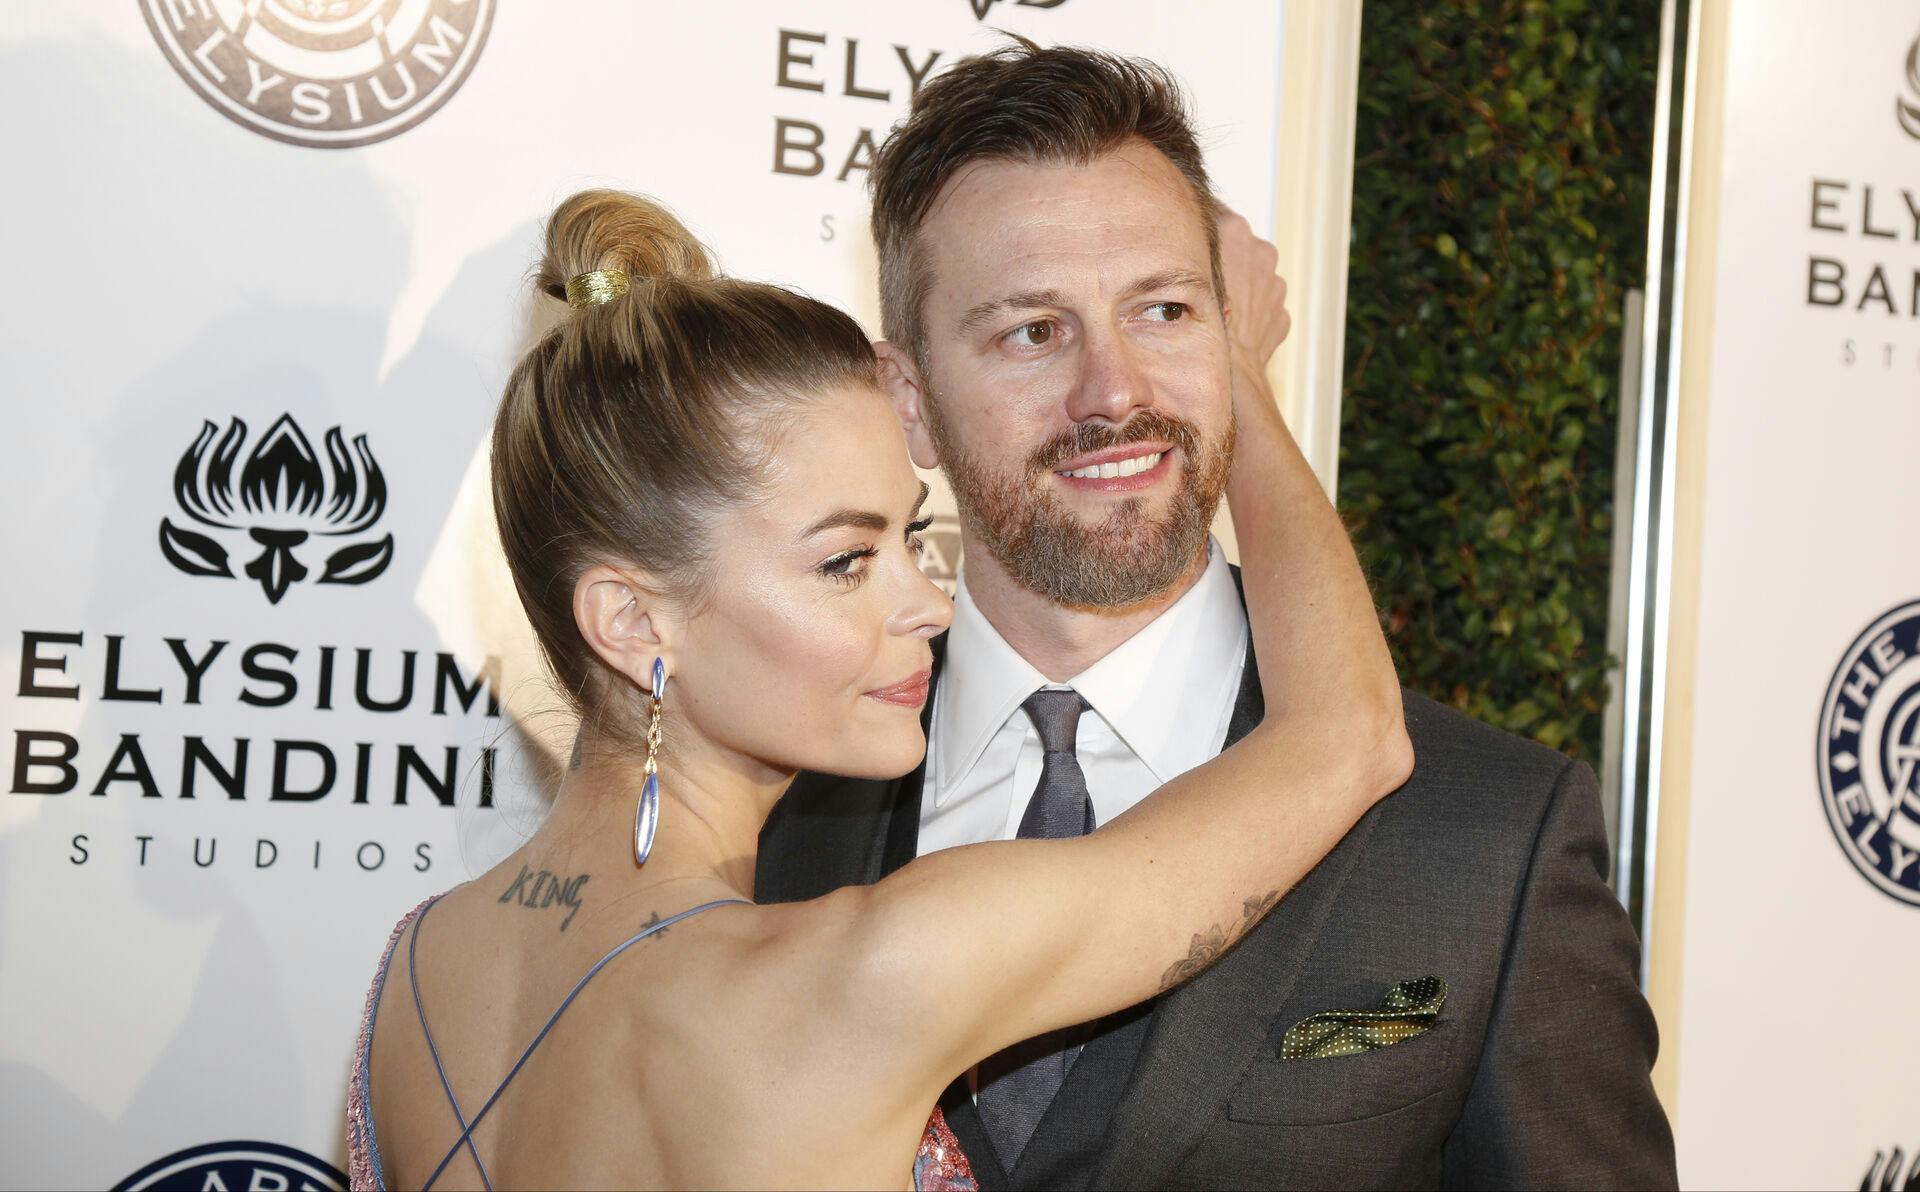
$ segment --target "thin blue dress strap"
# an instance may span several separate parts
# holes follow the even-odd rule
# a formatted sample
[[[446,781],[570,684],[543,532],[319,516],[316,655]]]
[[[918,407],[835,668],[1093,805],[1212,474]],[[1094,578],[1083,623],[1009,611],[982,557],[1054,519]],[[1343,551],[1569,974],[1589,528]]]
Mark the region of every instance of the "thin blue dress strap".
[[[413,925],[408,947],[408,976],[421,1027],[443,1088],[457,1122],[463,1129],[463,1137],[487,1192],[494,1192],[492,1183],[471,1136],[471,1131],[450,1081],[430,1028],[418,982],[416,960],[418,938],[431,903],[417,917]]]
[[[470,1145],[470,1137],[494,1106],[562,1016],[589,982],[611,961],[641,941],[686,919],[716,907],[734,904],[750,904],[744,899],[720,899],[696,906],[651,925],[609,951],[578,980],[488,1099],[422,1186],[422,1192],[427,1192],[463,1145]]]

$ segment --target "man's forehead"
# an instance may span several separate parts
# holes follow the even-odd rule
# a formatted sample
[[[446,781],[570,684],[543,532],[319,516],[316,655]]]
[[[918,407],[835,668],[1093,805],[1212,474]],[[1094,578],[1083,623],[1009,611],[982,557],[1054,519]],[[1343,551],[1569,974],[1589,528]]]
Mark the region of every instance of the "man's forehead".
[[[1198,216],[1200,210],[1189,182],[1169,158],[1144,140],[1133,139],[1088,161],[988,158],[965,164],[944,184],[921,224],[921,231],[935,230],[937,225],[1007,218],[1006,212],[1024,206],[1029,209],[1062,208],[1116,209],[1128,205],[1159,207],[1181,206]]]
[[[1064,260],[1085,253],[1163,258],[1155,267],[1167,267],[1166,255],[1206,259],[1207,239],[1200,206],[1188,181],[1165,155],[1140,141],[1085,163],[1034,162],[999,159],[968,164],[950,181],[920,227],[921,249],[936,278],[977,280],[986,275],[1014,274],[1056,255]]]

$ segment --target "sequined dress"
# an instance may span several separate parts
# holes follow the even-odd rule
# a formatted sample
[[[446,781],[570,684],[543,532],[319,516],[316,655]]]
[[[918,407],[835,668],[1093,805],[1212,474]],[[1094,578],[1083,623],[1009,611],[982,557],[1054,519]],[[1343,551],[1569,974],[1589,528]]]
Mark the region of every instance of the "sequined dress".
[[[368,1060],[378,1007],[396,946],[410,924],[423,917],[437,900],[438,895],[415,908],[393,930],[366,1001],[351,1078],[348,1101],[349,1178],[355,1192],[387,1189],[372,1112]],[[453,1094],[443,1066],[440,1075],[464,1131],[426,1183],[428,1188],[463,1147],[471,1154],[485,1185],[491,1190],[492,1182],[470,1136],[555,1023],[595,974],[621,953],[652,934],[703,911],[740,900],[722,900],[697,907],[656,923],[614,948],[579,980],[497,1089],[470,1122]],[[936,1106],[914,1160],[912,1175],[915,1192],[977,1192],[978,1187],[966,1158],[940,1110]],[[426,1035],[437,1066],[441,1063],[430,1032]],[[409,976],[414,966],[411,946],[408,955]],[[419,1004],[418,985],[413,984],[417,1008]],[[426,1022],[423,1008],[420,1020],[425,1031]]]

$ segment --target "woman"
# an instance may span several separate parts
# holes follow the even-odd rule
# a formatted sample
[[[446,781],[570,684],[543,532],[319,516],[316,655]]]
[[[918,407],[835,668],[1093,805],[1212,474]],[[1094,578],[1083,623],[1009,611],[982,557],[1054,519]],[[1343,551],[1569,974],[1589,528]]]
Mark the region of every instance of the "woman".
[[[398,927],[372,994],[351,1103],[356,1186],[926,1186],[967,1173],[933,1106],[953,1075],[1010,1044],[1129,1006],[1197,972],[1190,941],[1218,925],[1237,938],[1410,769],[1398,689],[1366,588],[1340,525],[1269,402],[1244,402],[1231,496],[1268,716],[1241,742],[1085,838],[984,844],[930,854],[878,884],[795,905],[751,905],[755,851],[763,821],[798,769],[892,777],[920,763],[931,639],[947,626],[950,604],[916,567],[922,498],[863,331],[843,313],[780,288],[714,277],[706,253],[674,218],[645,200],[604,190],[573,196],[551,218],[539,283],[575,308],[514,370],[496,420],[492,464],[497,518],[517,590],[556,675],[583,718],[570,769],[545,824],[500,866],[428,903]],[[1221,311],[1183,308],[1179,313],[1226,352]]]

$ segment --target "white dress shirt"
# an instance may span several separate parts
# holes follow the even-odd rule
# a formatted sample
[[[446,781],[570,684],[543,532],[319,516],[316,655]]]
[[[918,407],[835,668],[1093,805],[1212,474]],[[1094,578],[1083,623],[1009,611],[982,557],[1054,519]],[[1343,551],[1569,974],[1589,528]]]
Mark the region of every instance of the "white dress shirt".
[[[1043,754],[1037,730],[1021,706],[1034,691],[1047,687],[1075,689],[1091,707],[1079,719],[1075,745],[1099,825],[1111,821],[1158,787],[1221,752],[1238,694],[1249,634],[1243,607],[1221,548],[1210,542],[1209,563],[1198,582],[1149,625],[1065,684],[1052,683],[1014,650],[973,603],[962,573],[933,711],[918,844],[919,855],[962,844],[1013,838],[1040,778]]]

